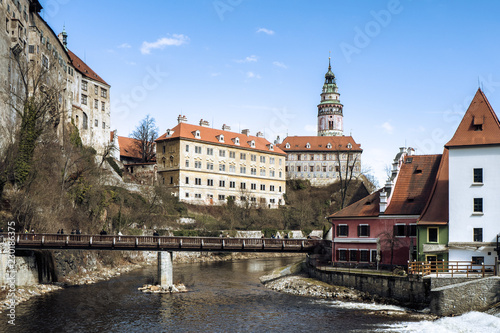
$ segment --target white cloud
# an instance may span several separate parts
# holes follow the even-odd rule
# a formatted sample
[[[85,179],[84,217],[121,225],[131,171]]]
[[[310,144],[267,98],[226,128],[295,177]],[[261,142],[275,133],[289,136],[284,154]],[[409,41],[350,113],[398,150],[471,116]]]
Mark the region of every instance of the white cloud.
[[[117,47],[119,48],[131,48],[131,45],[127,43],[122,43],[122,44]]]
[[[240,63],[246,63],[253,62],[257,62],[258,58],[256,57],[258,56],[252,55],[245,58],[246,59],[235,60],[235,62]]]
[[[286,69],[288,68],[284,63],[276,61],[274,61],[273,64],[274,65],[278,67],[280,67]]]
[[[179,46],[185,44],[189,42],[189,37],[181,34],[174,34],[170,37],[165,37],[161,38],[154,42],[148,42],[144,41],[141,47],[141,54],[150,54],[152,49],[162,49],[168,46]]]
[[[260,33],[261,33],[261,32],[266,34],[269,35],[274,35],[275,32],[272,30],[264,28],[260,28],[255,32]]]
[[[392,125],[388,122],[384,122],[381,126],[388,134],[392,134],[392,133],[394,129]]]
[[[261,77],[261,76],[250,71],[246,73],[247,78],[253,78],[260,79]]]

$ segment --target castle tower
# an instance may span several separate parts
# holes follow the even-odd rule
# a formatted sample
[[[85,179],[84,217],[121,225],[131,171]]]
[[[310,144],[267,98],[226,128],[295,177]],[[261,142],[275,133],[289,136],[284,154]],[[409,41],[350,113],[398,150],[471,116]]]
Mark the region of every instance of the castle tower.
[[[335,75],[331,70],[330,56],[329,58],[329,64],[328,71],[325,75],[325,83],[324,83],[321,95],[321,101],[318,107],[318,136],[343,136],[343,106],[340,102],[338,90],[335,79]]]

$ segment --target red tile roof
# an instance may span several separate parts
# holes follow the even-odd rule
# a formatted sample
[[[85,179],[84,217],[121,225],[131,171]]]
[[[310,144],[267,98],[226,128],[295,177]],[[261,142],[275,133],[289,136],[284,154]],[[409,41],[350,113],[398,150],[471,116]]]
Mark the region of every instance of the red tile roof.
[[[448,149],[445,147],[441,160],[437,176],[437,178],[428,201],[417,224],[447,224],[449,220],[449,215],[448,211],[449,205],[449,158]]]
[[[444,147],[453,147],[468,146],[483,145],[500,144],[500,124],[496,114],[492,108],[483,92],[479,88],[464,116],[453,137]],[[478,130],[478,128],[482,128],[482,130]]]
[[[404,162],[401,167],[390,201],[383,215],[420,215],[427,202],[435,181],[441,159],[441,155],[412,155],[406,157]]]
[[[126,157],[129,158],[142,159],[142,156],[139,150],[138,144],[139,140],[131,138],[120,136],[118,136],[118,142],[120,149],[120,156]]]
[[[215,129],[203,126],[193,125],[185,123],[180,123],[170,130],[170,135],[164,134],[159,137],[155,142],[159,142],[176,138],[184,138],[194,140],[198,140],[201,142],[213,143],[236,148],[244,148],[284,155],[285,153],[278,146],[273,144],[273,150],[270,150],[271,143],[262,137],[252,136],[244,134]],[[200,138],[195,138],[195,131],[200,130]],[[224,135],[224,142],[219,142],[219,136]],[[235,138],[239,138],[240,145],[235,144]],[[255,147],[251,147],[250,143],[253,139],[255,143]]]
[[[329,216],[329,218],[333,218],[360,217],[377,217],[379,214],[380,192],[383,190],[381,189],[368,196]]]
[[[287,136],[279,146],[282,149],[287,152],[292,151],[335,151],[339,147],[341,151],[357,151],[362,152],[361,145],[356,143],[352,137],[353,136]],[[352,148],[347,148],[350,143]],[[310,148],[306,148],[309,142]],[[288,143],[290,148],[286,148]],[[330,142],[331,148],[328,147]]]
[[[71,51],[69,50],[68,49],[68,53],[71,59],[72,63],[76,70],[80,72],[82,75],[86,77],[97,81],[109,86],[102,78],[93,71],[90,67]]]

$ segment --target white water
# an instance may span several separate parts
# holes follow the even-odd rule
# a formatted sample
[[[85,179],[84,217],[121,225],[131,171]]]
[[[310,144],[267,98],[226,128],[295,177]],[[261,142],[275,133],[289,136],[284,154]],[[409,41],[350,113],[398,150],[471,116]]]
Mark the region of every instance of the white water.
[[[430,333],[434,332],[445,333],[473,333],[477,332],[486,333],[496,333],[500,332],[500,317],[479,312],[470,312],[460,316],[452,317],[444,317],[434,321],[405,322],[389,325],[376,330],[378,332],[423,333]]]
[[[377,311],[399,311],[404,312],[408,311],[407,309],[393,305],[388,305],[372,303],[349,302],[341,301],[321,300],[317,300],[316,303],[320,304],[324,304],[332,307],[346,309],[362,310]]]

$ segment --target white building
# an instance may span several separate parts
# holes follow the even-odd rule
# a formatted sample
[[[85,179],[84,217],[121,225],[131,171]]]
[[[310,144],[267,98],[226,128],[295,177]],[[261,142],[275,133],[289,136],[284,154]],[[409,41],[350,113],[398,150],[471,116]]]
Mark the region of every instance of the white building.
[[[479,89],[471,103],[453,137],[446,145],[449,151],[449,261],[471,261],[488,265],[493,265],[498,254],[495,250],[498,235],[500,230],[500,124],[496,115],[483,92]]]

